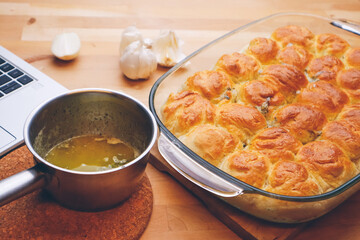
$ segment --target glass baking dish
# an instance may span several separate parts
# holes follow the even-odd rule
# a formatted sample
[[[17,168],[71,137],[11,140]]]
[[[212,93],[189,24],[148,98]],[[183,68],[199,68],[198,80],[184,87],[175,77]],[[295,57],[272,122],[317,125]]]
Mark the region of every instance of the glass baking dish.
[[[165,103],[170,93],[178,92],[187,78],[199,71],[212,69],[219,58],[224,54],[239,51],[253,39],[257,37],[267,37],[278,27],[292,24],[307,27],[315,34],[324,33],[334,33],[347,40],[352,47],[360,47],[359,26],[338,20],[329,19],[324,17],[302,13],[280,13],[265,17],[240,27],[214,40],[188,56],[167,72],[157,80],[151,90],[149,98],[149,106],[156,119],[160,129],[160,136],[158,140],[158,148],[165,160],[175,169],[187,179],[210,192],[226,202],[241,210],[258,217],[274,222],[295,223],[308,221],[320,217],[336,207],[360,188],[360,174],[333,190],[319,195],[300,197],[289,196],[276,194],[259,189],[243,182],[233,177],[207,162],[187,147],[166,128],[162,120],[161,108]]]

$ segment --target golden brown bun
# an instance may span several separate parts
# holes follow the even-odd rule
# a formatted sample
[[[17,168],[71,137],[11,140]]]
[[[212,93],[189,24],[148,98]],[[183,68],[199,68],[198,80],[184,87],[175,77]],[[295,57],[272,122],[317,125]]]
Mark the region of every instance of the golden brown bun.
[[[312,45],[314,41],[314,34],[308,29],[304,27],[300,26],[292,25],[288,25],[288,26],[277,28],[272,34],[272,38],[276,41],[281,43],[282,47],[285,47],[289,45],[289,44],[293,44],[301,46],[307,49],[311,48]]]
[[[340,87],[341,87],[347,92],[350,97],[352,103],[360,102],[360,69],[351,68],[349,69],[340,71],[337,77],[337,82]]]
[[[256,151],[246,150],[240,150],[242,151],[237,151],[230,155],[226,159],[221,167],[222,170],[237,178],[242,181],[258,188],[264,187],[267,177],[270,163],[268,158],[260,154]]]
[[[244,83],[240,86],[239,95],[242,102],[249,104],[253,106],[261,107],[261,111],[264,115],[271,114],[275,106],[276,107],[285,104],[286,100],[283,94],[279,92],[278,88],[277,88],[272,84],[266,81],[255,80]]]
[[[317,180],[325,191],[329,189],[334,188],[344,183],[354,176],[356,172],[356,167],[350,160],[342,151],[341,149],[334,144],[328,141],[314,141],[303,146],[300,150],[297,156],[297,160],[305,165],[311,173]]]
[[[270,39],[266,38],[259,38],[261,37],[251,40],[248,48],[247,53],[254,56],[257,59],[263,64],[268,64],[276,60],[276,57],[278,53],[279,49],[276,42]]]
[[[345,57],[346,59],[347,64],[352,67],[359,68],[360,68],[360,48],[356,48],[352,49],[347,52]]]
[[[312,59],[313,55],[303,48],[293,45],[292,46],[288,46],[282,49],[279,54],[278,58],[281,63],[283,63],[294,66],[301,70],[302,71],[306,68],[311,59]]]
[[[265,190],[275,193],[284,195],[297,196],[302,196],[315,195],[321,193],[321,189],[313,179],[312,179],[307,170],[301,163],[290,161],[278,161],[274,166],[270,174],[269,179],[269,186]]]
[[[216,124],[225,128],[231,133],[235,136],[239,137],[240,140],[245,143],[245,140],[250,136],[254,135],[257,131],[266,127],[267,126],[265,117],[255,108],[250,106],[246,106],[241,104],[235,103],[226,103],[224,104],[220,104],[217,109],[216,114]]]
[[[260,79],[267,82],[271,84],[275,87],[278,87],[279,90],[283,95],[289,97],[286,99],[291,100],[296,91],[302,88],[307,86],[308,82],[303,72],[297,68],[293,66],[287,65],[268,65],[264,70],[261,75]]]
[[[349,102],[348,96],[340,89],[332,84],[325,81],[316,81],[318,82],[311,83],[304,89],[301,92],[297,97],[297,102],[306,104],[312,106],[317,107],[321,111],[331,120],[335,118],[338,113],[342,110],[343,106]]]
[[[329,123],[324,127],[323,131],[322,138],[330,141],[340,146],[351,159],[356,159],[360,158],[360,133],[359,129],[357,129],[347,121],[337,120],[339,121],[334,121]],[[359,124],[359,122],[356,123]]]
[[[268,128],[261,131],[255,136],[250,145],[248,149],[256,150],[265,155],[268,156],[272,163],[282,160],[293,160],[296,154],[302,145],[301,142],[291,135],[289,133],[286,129],[277,127],[271,127],[273,128]]]
[[[164,117],[164,123],[171,132],[176,136],[178,136],[190,130],[190,128],[196,125],[203,123],[213,123],[215,116],[215,106],[210,102],[199,94],[198,93],[185,90],[176,94],[171,94],[168,99],[164,107],[162,112]]]
[[[360,103],[358,103],[356,104],[348,105],[344,107],[342,111],[339,115],[338,118],[340,121],[344,121],[348,124],[350,124],[352,128],[354,128],[355,131],[360,131]]]
[[[258,62],[252,57],[241,53],[236,52],[230,55],[228,54],[223,55],[218,61],[215,66],[215,70],[223,71],[228,74],[233,82],[236,83],[243,81],[251,80],[257,77],[260,66]]]
[[[316,38],[315,43],[317,56],[333,55],[334,56],[339,57],[343,55],[350,46],[349,43],[337,35],[333,34],[326,33],[324,34],[320,34],[316,36]]]
[[[327,122],[325,114],[315,108],[311,106],[298,103],[294,103],[285,106],[277,111],[274,117],[276,123],[290,131],[292,135],[299,139],[302,143],[306,143],[312,141],[319,136],[322,129]]]
[[[184,144],[200,156],[208,161],[213,165],[218,166],[223,158],[234,150],[237,144],[236,140],[230,133],[223,129],[217,127],[211,124],[206,124],[204,125],[199,125],[184,135],[179,138]]]
[[[234,98],[232,91],[232,83],[228,76],[224,72],[216,71],[212,71],[206,70],[199,72],[195,73],[193,76],[189,77],[185,83],[186,89],[195,91],[200,93],[202,96],[215,103],[225,99],[229,100]]]
[[[312,59],[309,64],[307,71],[309,77],[313,79],[314,80],[323,80],[331,83],[336,84],[336,79],[338,72],[344,68],[344,65],[341,60],[334,56],[327,55],[322,57]]]

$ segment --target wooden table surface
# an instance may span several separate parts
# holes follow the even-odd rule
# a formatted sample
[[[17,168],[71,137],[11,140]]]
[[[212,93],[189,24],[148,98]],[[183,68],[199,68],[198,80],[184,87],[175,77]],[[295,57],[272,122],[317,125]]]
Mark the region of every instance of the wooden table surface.
[[[120,72],[118,51],[122,30],[130,25],[136,25],[145,37],[155,38],[161,29],[173,29],[184,42],[183,50],[185,54],[189,54],[211,40],[239,26],[268,15],[279,12],[294,11],[306,12],[339,19],[347,19],[360,23],[360,0],[303,0],[299,1],[279,0],[223,0],[219,1],[203,0],[169,0],[165,1],[155,0],[45,0],[20,0],[6,1],[0,0],[0,44],[24,59],[43,72],[70,89],[89,87],[100,87],[123,91],[137,98],[147,105],[149,90],[158,77],[169,69],[159,67],[155,73],[146,81],[128,81]],[[239,239],[237,235],[230,230],[207,210],[198,199],[170,176],[155,169],[152,165],[148,165],[146,172],[150,179],[154,194],[154,209],[149,225],[142,237],[143,240],[160,239]],[[360,218],[345,222],[330,215],[326,218],[311,223],[295,239],[359,239]],[[55,35],[62,32],[75,32],[80,36],[82,43],[81,53],[76,60],[69,62],[58,61],[51,55],[50,46]],[[351,199],[360,199],[358,194]],[[347,209],[350,215],[352,209]]]

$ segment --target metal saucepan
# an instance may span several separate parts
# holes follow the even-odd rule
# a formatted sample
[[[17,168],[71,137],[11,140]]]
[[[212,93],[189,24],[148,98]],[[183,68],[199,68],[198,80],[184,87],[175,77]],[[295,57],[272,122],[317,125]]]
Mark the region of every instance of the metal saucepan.
[[[0,181],[0,206],[5,204],[37,189],[44,188],[53,196],[55,200],[66,207],[79,210],[94,211],[108,209],[120,203],[129,197],[142,177],[144,173],[150,151],[157,137],[157,126],[154,118],[150,111],[139,101],[123,93],[102,89],[82,89],[69,92],[56,97],[42,104],[31,113],[25,124],[24,131],[25,143],[33,155],[36,163],[34,167],[9,177]],[[117,168],[96,172],[83,172],[70,170],[59,167],[47,162],[44,158],[48,151],[60,142],[73,137],[90,134],[99,134],[119,138],[133,146],[141,153],[136,159]]]

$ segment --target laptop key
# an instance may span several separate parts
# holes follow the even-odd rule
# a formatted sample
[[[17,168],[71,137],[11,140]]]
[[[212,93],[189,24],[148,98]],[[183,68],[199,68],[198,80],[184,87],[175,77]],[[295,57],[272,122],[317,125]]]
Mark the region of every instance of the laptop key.
[[[12,80],[11,78],[6,75],[2,75],[1,77],[0,75],[0,86]]]
[[[4,94],[0,93],[0,98],[4,96]]]
[[[6,84],[1,86],[0,89],[0,90],[4,92],[4,90],[5,90],[10,87],[14,85],[14,83],[17,83],[14,81],[12,81]]]
[[[21,84],[25,85],[32,81],[33,81],[33,79],[27,75],[25,75],[23,76],[18,79],[17,79]]]
[[[1,64],[0,68],[2,71],[7,72],[15,68],[15,67],[10,64],[11,63],[6,63],[2,65]]]
[[[8,73],[8,75],[9,75],[14,78],[16,78],[24,74],[23,72],[16,68],[15,69]]]
[[[4,59],[0,58],[0,65],[4,63],[6,61]]]
[[[0,86],[0,90],[6,94],[8,94],[13,91],[21,87],[22,86],[18,83],[14,81],[11,82],[1,87]]]

